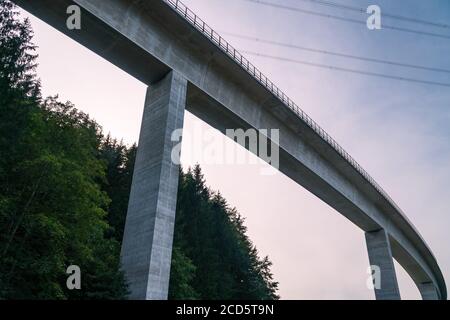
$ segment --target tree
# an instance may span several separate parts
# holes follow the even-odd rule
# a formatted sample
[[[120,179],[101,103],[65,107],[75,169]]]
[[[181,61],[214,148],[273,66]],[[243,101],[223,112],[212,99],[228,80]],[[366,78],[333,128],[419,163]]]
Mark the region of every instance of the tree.
[[[31,42],[33,34],[28,18],[23,21],[18,19],[18,13],[15,9],[15,7],[9,0],[0,0],[0,87],[2,91],[0,98],[1,105],[4,106],[10,103],[16,98],[23,100],[23,96],[30,98],[30,102],[35,102],[40,95],[40,86],[35,74],[37,54],[35,54],[36,46]]]
[[[197,165],[185,174],[181,171],[178,195],[175,230],[174,246],[188,258],[195,268],[193,277],[187,280],[188,285],[203,299],[278,299],[276,294],[278,283],[274,281],[270,269],[271,264],[268,258],[260,259],[257,251],[247,236],[244,221],[235,209],[230,208],[224,198],[218,193],[214,193],[207,188],[200,167]],[[177,259],[172,259],[172,265],[176,267],[172,270],[170,286],[171,297],[177,297],[177,286],[178,276]]]
[[[122,241],[129,196],[132,180],[135,157],[136,157],[137,145],[132,145],[129,149],[123,142],[119,142],[115,139],[112,139],[109,134],[100,144],[100,157],[106,164],[106,178],[101,182],[102,190],[107,193],[111,200],[111,204],[107,211],[107,219],[109,224],[112,228],[112,232],[111,236],[115,238],[118,242]]]
[[[0,0],[0,153],[0,225],[1,229],[0,236],[0,259],[6,254],[17,231],[17,221],[22,215],[16,213],[17,203],[20,196],[19,191],[13,187],[14,178],[11,174],[14,167],[14,161],[18,155],[26,152],[22,143],[24,137],[29,129],[29,120],[35,111],[33,107],[37,104],[39,86],[34,74],[36,56],[34,53],[35,47],[29,43],[32,36],[31,28],[28,21],[19,21],[11,3],[4,0]],[[6,278],[5,272],[0,273],[0,294],[5,296],[6,288],[5,284]]]
[[[172,256],[171,271],[170,280],[171,286],[169,294],[169,299],[174,300],[191,300],[199,298],[198,294],[193,287],[191,283],[195,275],[196,268],[191,259],[186,256],[180,248],[175,246],[173,247]]]
[[[36,56],[32,53],[36,48],[31,42],[32,34],[28,21],[19,21],[12,5],[9,1],[0,0],[0,151],[0,297],[14,299],[123,298],[127,292],[123,276],[119,269],[119,243],[114,239],[105,237],[110,228],[106,220],[106,211],[110,200],[97,182],[105,179],[105,163],[99,157],[99,148],[102,137],[100,127],[85,114],[77,110],[69,103],[59,103],[55,96],[41,101],[39,83],[34,73]],[[66,268],[73,264],[80,266],[83,280],[83,289],[79,291],[69,291],[66,286]]]

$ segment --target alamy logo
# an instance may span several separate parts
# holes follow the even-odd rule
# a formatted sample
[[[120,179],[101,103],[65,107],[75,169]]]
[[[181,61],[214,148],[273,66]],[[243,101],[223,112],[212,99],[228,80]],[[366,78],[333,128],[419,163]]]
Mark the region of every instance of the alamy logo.
[[[381,28],[381,8],[377,5],[370,5],[367,9],[367,14],[371,14],[370,15],[367,20],[367,28],[370,30],[380,30]]]
[[[69,30],[80,30],[81,28],[81,10],[79,6],[75,5],[71,5],[67,8],[66,12],[69,16],[66,21],[66,25]]]
[[[196,158],[194,159],[187,159],[191,162],[201,161],[206,164],[216,165],[233,164],[246,164],[257,165],[266,162],[271,166],[262,166],[261,175],[274,175],[279,167],[279,129],[250,129],[246,130],[242,129],[226,129],[225,136],[219,136],[216,131],[212,129],[204,130],[200,126],[196,126],[192,132],[181,129],[174,130],[171,137],[172,142],[177,142],[172,149],[171,158],[173,163],[179,165],[181,162],[181,146],[190,150],[189,154]],[[238,150],[238,144],[244,147],[257,156],[256,157]],[[231,144],[226,141],[228,138],[238,143],[236,144]]]
[[[379,266],[377,265],[372,265],[368,267],[367,272],[370,275],[366,282],[367,286],[368,289],[372,290],[377,289],[377,290],[381,289],[381,271]]]
[[[66,273],[70,275],[67,279],[66,284],[66,285],[69,290],[73,290],[75,289],[80,290],[81,288],[81,271],[79,266],[75,265],[71,265],[67,268]]]

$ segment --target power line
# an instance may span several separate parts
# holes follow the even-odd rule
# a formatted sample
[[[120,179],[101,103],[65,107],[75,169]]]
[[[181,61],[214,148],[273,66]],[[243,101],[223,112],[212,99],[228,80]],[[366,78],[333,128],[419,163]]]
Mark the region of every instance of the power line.
[[[248,36],[227,32],[221,32],[221,33],[238,38],[279,46],[306,51],[324,54],[347,58],[377,63],[392,65],[411,68],[432,71],[437,72],[450,73],[450,70],[446,69],[417,65],[398,62],[380,59],[375,58],[365,57],[342,53],[312,48],[284,43],[271,40],[264,39]]]
[[[410,22],[431,26],[436,27],[445,28],[449,29],[450,25],[438,22],[435,22],[424,20],[408,17],[383,12],[383,17],[388,17],[394,19]],[[318,0],[301,0],[301,1],[314,3],[325,6],[338,8],[366,14],[366,9],[359,7],[351,6],[338,3],[330,1]],[[254,1],[248,0],[252,2],[258,2]]]
[[[386,78],[403,81],[419,83],[431,85],[450,87],[450,83],[446,83],[424,80],[412,78],[408,78],[404,77],[377,73],[367,71],[352,69],[335,66],[309,62],[307,61],[293,59],[277,56],[270,55],[248,51],[239,51],[242,53],[272,59],[288,62],[305,65],[328,69],[332,70],[345,72],[366,75],[370,76]]]
[[[296,7],[286,6],[288,5],[277,4],[260,0],[243,0],[245,1],[267,6],[273,7],[306,14],[332,19],[342,21],[366,25],[365,21],[333,15],[304,9]],[[441,34],[424,31],[405,28],[399,27],[383,24],[382,29],[389,29],[404,32],[417,34],[447,39],[450,39],[450,35]]]

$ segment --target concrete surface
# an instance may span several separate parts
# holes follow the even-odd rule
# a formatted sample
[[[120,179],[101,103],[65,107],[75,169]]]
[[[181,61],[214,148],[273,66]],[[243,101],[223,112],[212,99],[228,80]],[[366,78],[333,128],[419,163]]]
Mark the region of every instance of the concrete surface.
[[[179,166],[173,163],[171,158],[172,148],[175,143],[171,141],[172,131],[183,127],[184,114],[186,98],[187,81],[174,71],[148,89],[143,116],[127,215],[121,254],[122,266],[129,284],[130,299],[143,299],[160,300],[167,299],[169,284],[172,247],[179,175]]]
[[[377,300],[400,300],[400,295],[391,248],[388,233],[383,229],[381,229],[376,231],[366,232],[365,235],[370,265],[375,266],[379,268],[379,274],[374,276],[380,276],[380,286],[374,288],[375,294]]]

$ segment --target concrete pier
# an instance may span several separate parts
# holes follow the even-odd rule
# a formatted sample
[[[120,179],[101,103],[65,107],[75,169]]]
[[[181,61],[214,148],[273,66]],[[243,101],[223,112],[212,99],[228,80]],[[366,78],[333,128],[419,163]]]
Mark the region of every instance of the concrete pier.
[[[149,300],[162,300],[167,299],[168,293],[177,193],[179,173],[179,166],[173,163],[171,157],[172,148],[175,143],[171,141],[171,135],[174,130],[183,127],[183,122],[186,98],[187,83],[185,79],[175,71],[171,71],[160,81],[149,87],[146,99],[132,184],[121,254],[122,266],[129,284],[130,299]]]
[[[439,300],[439,298],[437,290],[433,283],[429,282],[425,283],[423,283],[418,285],[418,288],[421,294],[423,300]]]
[[[379,230],[365,233],[370,265],[373,266],[378,266],[380,269],[380,279],[381,286],[378,288],[374,287],[376,300],[400,300],[400,296],[392,254],[388,233],[383,229]]]

